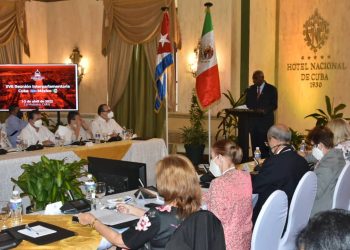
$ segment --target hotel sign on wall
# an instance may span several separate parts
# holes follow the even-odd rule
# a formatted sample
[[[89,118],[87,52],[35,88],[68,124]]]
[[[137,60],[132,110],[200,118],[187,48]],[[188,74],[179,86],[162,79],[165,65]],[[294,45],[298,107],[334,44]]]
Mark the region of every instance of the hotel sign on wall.
[[[314,56],[306,55],[301,55],[300,61],[287,63],[286,66],[287,71],[299,72],[301,82],[307,84],[311,88],[321,88],[331,79],[329,74],[331,71],[346,70],[346,64],[343,62],[332,61],[332,56],[327,53],[326,54],[322,53],[322,48],[326,45],[331,28],[329,23],[319,14],[317,8],[312,15],[306,20],[303,26],[303,33],[305,44],[312,52]]]

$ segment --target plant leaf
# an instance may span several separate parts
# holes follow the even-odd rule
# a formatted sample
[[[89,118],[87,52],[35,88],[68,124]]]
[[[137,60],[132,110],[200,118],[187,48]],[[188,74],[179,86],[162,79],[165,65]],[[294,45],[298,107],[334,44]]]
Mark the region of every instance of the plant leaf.
[[[331,117],[332,113],[332,106],[330,100],[330,99],[326,94],[325,99],[327,111],[330,117]]]
[[[317,109],[319,112],[325,116],[327,116],[327,114],[321,109]]]
[[[334,108],[334,114],[335,114],[339,111],[345,108],[347,106],[344,104],[340,104]]]

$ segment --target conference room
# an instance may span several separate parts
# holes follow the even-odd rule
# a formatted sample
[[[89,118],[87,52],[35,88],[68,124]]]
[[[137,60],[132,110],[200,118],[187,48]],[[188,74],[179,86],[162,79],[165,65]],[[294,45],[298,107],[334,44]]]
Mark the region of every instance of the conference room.
[[[350,4],[347,0],[332,1],[236,0],[190,0],[2,0],[0,6],[0,249],[219,249],[313,249],[314,243],[321,249],[348,249],[350,243],[345,240],[350,235],[350,166],[350,117],[347,79],[350,51],[347,42]]]

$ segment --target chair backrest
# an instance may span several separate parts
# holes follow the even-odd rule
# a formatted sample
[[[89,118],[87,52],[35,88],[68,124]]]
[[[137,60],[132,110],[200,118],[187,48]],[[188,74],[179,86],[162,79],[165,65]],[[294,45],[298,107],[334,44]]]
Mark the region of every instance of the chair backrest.
[[[295,241],[296,237],[300,230],[306,226],[309,220],[311,212],[313,206],[317,191],[317,177],[315,173],[309,170],[302,178],[299,182],[295,191],[293,195],[289,209],[287,225],[286,230],[283,237],[280,242],[279,246],[279,250],[295,250],[296,248]]]
[[[226,250],[225,241],[223,228],[221,222],[212,212],[205,210],[201,210],[196,212],[183,221],[179,227],[176,230],[167,244],[165,250],[212,250],[212,249],[219,250]]]
[[[253,209],[257,203],[259,196],[259,194],[252,194],[252,203]]]
[[[251,250],[277,250],[279,245],[280,240],[286,220],[288,207],[288,199],[286,193],[280,190],[277,190],[272,193],[266,201],[263,206],[257,218],[253,231],[251,245]]]
[[[350,207],[350,163],[347,163],[341,172],[338,178],[335,188],[333,198],[332,209],[343,209],[348,210]]]

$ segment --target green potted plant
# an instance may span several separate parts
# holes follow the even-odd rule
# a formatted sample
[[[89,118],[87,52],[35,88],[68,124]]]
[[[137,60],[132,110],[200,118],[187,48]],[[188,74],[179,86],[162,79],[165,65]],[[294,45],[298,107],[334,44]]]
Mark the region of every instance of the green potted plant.
[[[300,145],[305,138],[305,135],[302,134],[297,131],[292,129],[293,128],[289,128],[289,129],[291,132],[291,143],[297,151],[300,147]]]
[[[72,192],[75,198],[82,198],[83,194],[80,187],[83,183],[78,179],[86,175],[86,171],[84,171],[83,166],[87,164],[85,160],[75,161],[71,163],[65,162],[65,159],[61,160],[50,159],[43,155],[38,163],[24,164],[20,167],[25,171],[16,180],[12,178],[11,179],[17,186],[21,188],[23,192],[20,196],[24,196],[28,195],[31,201],[33,211],[43,210],[47,204],[59,201],[65,202],[69,200],[67,193],[68,189]]]
[[[237,140],[236,131],[238,127],[238,117],[230,112],[226,111],[229,110],[227,108],[220,110],[217,114],[217,118],[221,118],[222,119],[219,125],[218,126],[218,130],[215,137],[217,141],[219,137],[223,137],[224,138],[232,141],[236,141]],[[240,97],[236,102],[231,93],[228,89],[227,92],[222,94],[228,99],[231,106],[230,109],[235,108],[245,103],[245,99],[246,95],[245,94]]]
[[[342,118],[346,120],[350,120],[350,118],[344,118],[342,112],[339,111],[343,110],[346,106],[346,105],[342,103],[334,107],[334,97],[331,103],[329,96],[326,95],[325,98],[326,107],[326,111],[325,111],[321,109],[317,109],[317,112],[308,115],[303,118],[307,118],[310,117],[315,119],[316,121],[316,126],[325,126],[330,120],[338,118]]]
[[[202,160],[205,147],[205,143],[207,142],[207,133],[204,129],[202,125],[203,119],[204,119],[205,111],[202,111],[198,103],[197,97],[193,91],[191,99],[191,104],[189,112],[190,118],[190,126],[184,126],[181,130],[182,141],[184,144],[186,152],[186,156],[190,159],[196,167]]]

